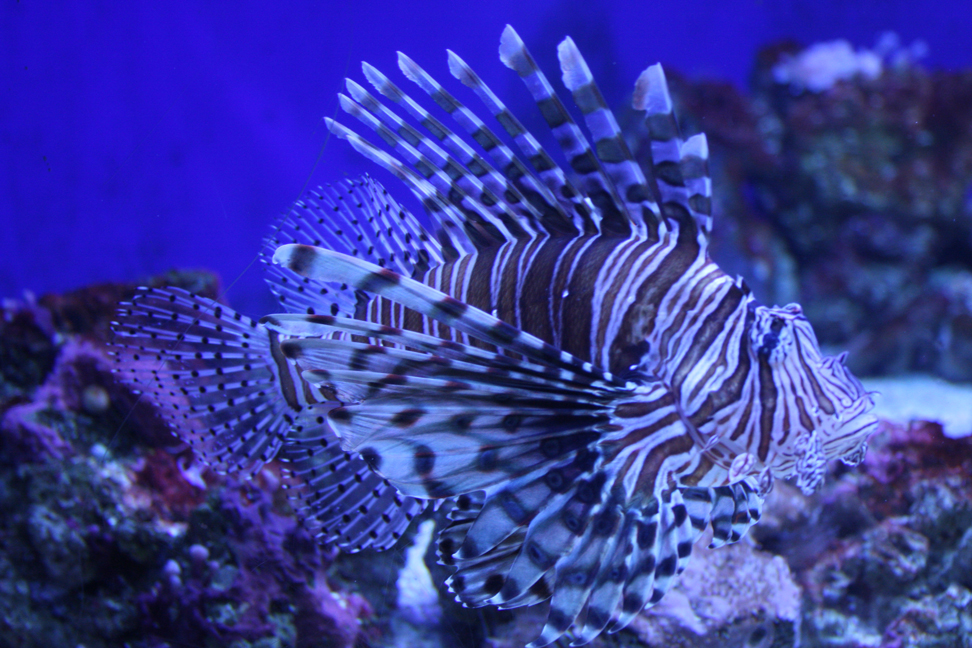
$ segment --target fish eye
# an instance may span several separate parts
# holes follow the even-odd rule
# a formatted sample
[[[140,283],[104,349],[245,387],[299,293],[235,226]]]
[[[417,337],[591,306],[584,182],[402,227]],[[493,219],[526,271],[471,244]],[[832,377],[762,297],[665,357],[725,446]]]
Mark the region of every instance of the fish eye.
[[[770,360],[780,360],[789,348],[793,339],[792,328],[792,319],[794,314],[789,307],[771,309],[764,307],[759,307],[751,335],[751,340],[758,357]]]

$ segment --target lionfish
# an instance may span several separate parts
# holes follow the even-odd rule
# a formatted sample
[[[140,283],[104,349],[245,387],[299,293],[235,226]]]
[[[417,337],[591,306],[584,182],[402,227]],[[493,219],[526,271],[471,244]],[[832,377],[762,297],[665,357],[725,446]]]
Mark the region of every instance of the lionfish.
[[[321,541],[351,551],[389,548],[428,501],[448,502],[450,513],[437,541],[439,562],[454,568],[447,587],[466,606],[521,607],[550,600],[547,620],[533,646],[546,646],[569,632],[576,646],[623,628],[641,611],[659,601],[685,567],[695,541],[711,526],[712,547],[738,541],[757,520],[774,478],[793,478],[806,493],[817,488],[829,459],[860,462],[875,424],[870,396],[839,358],[824,357],[799,305],[759,306],[742,278],[731,279],[708,257],[712,193],[705,135],[681,138],[662,67],[650,65],[636,81],[632,106],[645,113],[651,161],[639,166],[574,42],[568,37],[557,47],[562,75],[594,144],[578,126],[516,33],[509,25],[502,34],[499,58],[524,81],[570,166],[564,170],[464,61],[449,50],[449,71],[479,98],[523,156],[406,55],[398,54],[399,67],[468,137],[452,130],[375,68],[363,63],[364,75],[386,103],[349,78],[340,106],[386,143],[381,148],[329,118],[328,129],[406,184],[428,212],[429,230],[369,176],[301,198],[264,243],[270,286],[287,312],[254,320],[178,289],[140,289],[115,322],[119,371],[133,386],[149,393],[181,437],[217,470],[253,473],[274,456],[286,462],[300,515]]]

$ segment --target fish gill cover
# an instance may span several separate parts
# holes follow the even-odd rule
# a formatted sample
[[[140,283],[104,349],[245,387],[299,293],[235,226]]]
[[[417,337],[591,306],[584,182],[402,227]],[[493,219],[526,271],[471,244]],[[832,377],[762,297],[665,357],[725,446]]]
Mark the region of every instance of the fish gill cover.
[[[875,424],[870,396],[838,357],[825,357],[799,305],[760,306],[742,279],[729,277],[708,257],[712,196],[705,135],[681,136],[662,66],[649,66],[636,81],[633,106],[643,113],[651,148],[648,163],[638,164],[574,42],[568,37],[557,47],[562,76],[590,134],[590,142],[514,30],[507,26],[500,41],[500,59],[524,81],[569,163],[565,171],[458,54],[447,53],[451,75],[471,88],[513,142],[515,149],[404,53],[398,56],[402,73],[452,118],[452,126],[439,120],[382,72],[364,63],[364,77],[398,112],[350,78],[340,107],[383,141],[380,147],[330,118],[329,130],[402,181],[422,203],[432,221],[430,231],[369,176],[310,192],[273,229],[263,254],[271,289],[287,312],[254,320],[181,289],[145,288],[121,306],[115,326],[119,377],[150,396],[180,436],[216,471],[253,474],[277,456],[285,462],[299,515],[320,541],[349,551],[389,548],[428,501],[448,507],[448,522],[437,537],[439,562],[452,568],[447,587],[464,605],[515,608],[550,601],[546,619],[532,645],[547,646],[566,634],[578,645],[627,627],[642,610],[659,602],[686,567],[695,541],[709,529],[712,547],[737,542],[758,519],[775,479],[793,477],[805,494],[817,490],[831,458],[859,464]]]

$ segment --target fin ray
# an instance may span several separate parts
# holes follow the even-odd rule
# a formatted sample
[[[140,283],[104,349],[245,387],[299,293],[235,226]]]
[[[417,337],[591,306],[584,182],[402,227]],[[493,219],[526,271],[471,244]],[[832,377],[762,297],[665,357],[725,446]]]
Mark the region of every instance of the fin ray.
[[[644,174],[629,150],[614,115],[605,102],[586,63],[573,41],[568,37],[557,47],[565,86],[572,92],[576,105],[580,108],[594,141],[594,149],[607,175],[614,185],[636,234],[656,240],[666,232],[657,203],[652,195]]]
[[[679,223],[681,227],[696,231],[700,244],[706,245],[711,228],[711,181],[708,174],[708,148],[704,134],[695,135],[686,142],[682,140],[666,78],[660,63],[643,70],[636,83],[633,101],[634,109],[646,111],[645,122],[649,132],[652,167],[655,182],[661,195],[662,211],[665,217]]]
[[[406,276],[412,276],[443,263],[442,249],[412,214],[397,203],[378,182],[366,175],[357,180],[345,181],[335,187],[321,188],[309,192],[294,204],[290,211],[275,224],[271,234],[265,239],[261,257],[266,267],[268,285],[285,309],[291,312],[312,314],[317,313],[349,316],[354,314],[357,301],[354,291],[334,282],[314,282],[270,261],[274,252],[280,245],[289,244],[327,245],[350,255],[369,260],[383,267],[389,267]]]
[[[601,221],[597,229],[616,235],[629,235],[631,230],[621,199],[614,184],[607,175],[584,134],[576,124],[523,42],[513,28],[507,24],[501,37],[500,58],[505,65],[517,72],[540,108],[545,120],[555,136],[571,168],[579,179],[579,190],[597,207]]]
[[[239,471],[246,475],[254,474],[275,455],[285,437],[294,413],[279,395],[276,376],[265,329],[257,323],[209,299],[203,299],[177,288],[140,288],[130,303],[122,303],[112,325],[115,335],[113,340],[120,379],[135,388],[151,394],[162,415],[169,420],[173,430],[219,473]]]
[[[297,513],[304,523],[322,542],[333,544],[346,551],[355,552],[367,548],[386,549],[395,543],[422,506],[419,500],[399,495],[393,487],[372,471],[360,456],[347,452],[340,447],[339,441],[327,424],[325,407],[317,406],[306,410],[297,416],[293,429],[279,454],[290,477],[287,487]]]
[[[405,57],[399,64],[405,66],[407,76],[442,105],[448,106],[447,111],[472,139],[481,144],[488,143],[487,153],[499,170],[490,164],[466,142],[443,124],[375,68],[365,63],[361,66],[367,79],[382,95],[399,104],[430,133],[442,142],[465,167],[467,171],[480,178],[498,196],[503,196],[528,222],[526,229],[537,229],[549,234],[555,234],[564,231],[565,217],[557,200],[549,190],[533,176],[518,158],[480,120],[409,59]]]

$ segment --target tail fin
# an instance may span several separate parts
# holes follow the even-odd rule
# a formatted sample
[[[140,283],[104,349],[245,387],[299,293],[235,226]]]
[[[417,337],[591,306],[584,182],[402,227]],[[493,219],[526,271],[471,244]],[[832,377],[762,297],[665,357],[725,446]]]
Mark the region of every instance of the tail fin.
[[[295,374],[279,345],[278,333],[230,309],[177,288],[141,288],[131,302],[120,304],[117,321],[113,321],[116,371],[122,381],[149,395],[173,428],[174,432],[219,473],[238,472],[250,477],[275,456],[282,460],[289,478],[287,484],[298,516],[320,541],[353,552],[369,547],[382,550],[394,544],[423,505],[419,500],[401,495],[357,454],[343,451],[332,429],[324,422],[319,395],[303,392],[310,387]],[[316,401],[316,409],[302,406]]]
[[[271,352],[271,333],[260,324],[209,299],[203,299],[178,288],[140,288],[131,302],[120,304],[117,321],[113,322],[115,354],[119,378],[134,388],[150,395],[179,437],[191,446],[198,455],[220,473],[239,471],[248,477],[254,474],[277,453],[292,422],[296,408],[289,406],[279,386],[278,368]]]

